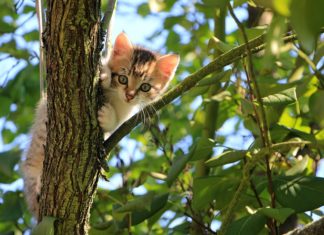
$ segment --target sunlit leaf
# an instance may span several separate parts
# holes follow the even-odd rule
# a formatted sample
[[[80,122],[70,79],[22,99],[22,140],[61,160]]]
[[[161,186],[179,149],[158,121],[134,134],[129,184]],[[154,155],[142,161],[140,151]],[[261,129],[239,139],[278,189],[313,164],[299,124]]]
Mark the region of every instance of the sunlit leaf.
[[[226,164],[235,162],[240,160],[243,159],[246,153],[246,151],[230,150],[231,151],[226,151],[221,154],[210,159],[206,161],[206,165],[209,167],[214,167],[221,166]]]
[[[54,224],[56,220],[56,218],[47,216],[44,216],[42,220],[32,231],[32,235],[54,235]]]
[[[208,51],[214,48],[223,53],[228,51],[234,48],[234,46],[229,45],[223,42],[217,38],[216,37],[212,37],[208,42],[207,49],[208,47]]]
[[[273,0],[273,5],[275,10],[279,13],[285,16],[289,16],[290,14],[290,5],[292,1],[293,0]]]
[[[305,170],[307,166],[309,161],[309,157],[307,156],[305,156],[302,158],[303,159],[299,161],[292,167],[285,172],[285,175],[290,176],[296,175],[301,173]]]
[[[273,105],[284,104],[288,104],[296,102],[297,99],[296,94],[296,88],[290,88],[279,93],[267,96],[262,98],[264,104],[267,105]]]

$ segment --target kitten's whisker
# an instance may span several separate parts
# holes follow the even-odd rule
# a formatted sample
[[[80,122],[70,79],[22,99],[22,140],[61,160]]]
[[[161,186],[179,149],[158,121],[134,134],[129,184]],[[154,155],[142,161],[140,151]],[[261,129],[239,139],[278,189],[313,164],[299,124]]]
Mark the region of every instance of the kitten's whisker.
[[[141,117],[143,117],[142,120],[145,127],[146,118],[145,115],[145,110],[144,112],[145,105],[142,104],[144,103],[140,103],[140,106],[141,112],[143,116]]]

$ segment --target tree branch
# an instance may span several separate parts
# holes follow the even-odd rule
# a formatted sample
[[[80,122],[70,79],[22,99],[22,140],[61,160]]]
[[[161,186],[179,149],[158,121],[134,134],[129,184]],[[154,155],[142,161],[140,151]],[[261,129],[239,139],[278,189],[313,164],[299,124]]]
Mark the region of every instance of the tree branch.
[[[45,75],[46,77],[45,70],[46,72],[45,54],[44,45],[42,35],[44,31],[44,29],[43,27],[45,22],[44,17],[43,4],[42,0],[36,0],[36,13],[38,21],[39,29],[39,43],[40,41],[39,50],[40,55],[39,58],[39,70],[40,88],[40,92],[41,98],[44,98],[45,96]]]
[[[144,112],[152,116],[156,113],[156,111],[162,108],[192,88],[200,81],[205,77],[210,74],[242,58],[243,57],[247,56],[246,46],[247,45],[243,44],[232,49],[224,53],[204,67],[192,74],[187,77],[179,84],[168,92],[158,100],[151,105],[144,108]],[[140,113],[137,113],[131,118],[117,129],[103,144],[105,157],[111,152],[111,151],[123,137],[130,133],[133,128],[143,121]],[[265,48],[265,34],[264,34],[254,39],[249,41],[249,46],[251,49],[251,53],[254,54]],[[297,38],[295,34],[286,36],[282,39],[286,43],[296,40]]]
[[[316,221],[312,222],[308,224],[304,227],[302,228],[298,228],[294,230],[287,233],[285,234],[288,235],[320,235],[324,234],[324,217],[322,217],[322,218]]]
[[[104,56],[107,56],[108,52],[109,54],[111,44],[110,41],[112,29],[112,19],[116,8],[117,2],[117,0],[108,0],[108,4],[104,16],[102,20],[102,28],[106,30],[107,29],[105,44],[104,46],[105,46],[103,53]]]

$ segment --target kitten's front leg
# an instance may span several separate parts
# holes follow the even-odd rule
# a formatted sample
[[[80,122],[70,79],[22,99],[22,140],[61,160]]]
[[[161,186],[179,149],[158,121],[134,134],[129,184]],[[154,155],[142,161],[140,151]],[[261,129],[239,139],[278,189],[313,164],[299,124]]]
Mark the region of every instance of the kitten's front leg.
[[[104,106],[102,106],[98,112],[98,120],[101,127],[104,131],[105,132],[110,132],[114,131],[118,124],[118,120],[116,112],[114,108],[111,104],[107,103],[105,103]]]

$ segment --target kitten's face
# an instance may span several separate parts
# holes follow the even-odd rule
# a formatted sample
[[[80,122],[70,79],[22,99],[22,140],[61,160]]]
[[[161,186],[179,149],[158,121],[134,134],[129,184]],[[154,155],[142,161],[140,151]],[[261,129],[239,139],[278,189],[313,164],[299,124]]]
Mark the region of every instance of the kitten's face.
[[[120,99],[127,103],[135,105],[145,105],[151,103],[161,95],[165,90],[169,82],[172,78],[179,62],[179,56],[175,55],[171,55],[159,56],[147,50],[141,48],[133,47],[125,34],[123,32],[117,37],[111,57],[109,61],[109,66],[112,72],[112,76],[111,87],[117,92]]]

